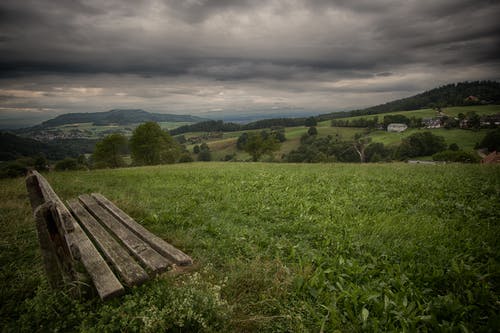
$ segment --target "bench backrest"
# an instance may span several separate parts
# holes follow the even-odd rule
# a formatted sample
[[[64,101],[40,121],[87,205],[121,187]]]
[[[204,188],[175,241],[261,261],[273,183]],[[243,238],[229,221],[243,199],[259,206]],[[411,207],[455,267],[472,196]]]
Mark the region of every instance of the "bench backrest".
[[[35,218],[38,237],[45,269],[49,283],[54,288],[62,287],[70,282],[78,292],[84,284],[78,282],[85,281],[84,275],[89,275],[101,299],[106,299],[124,292],[123,287],[100,254],[44,177],[36,171],[30,171],[26,179],[26,184]],[[79,262],[83,264],[85,271],[79,270]]]

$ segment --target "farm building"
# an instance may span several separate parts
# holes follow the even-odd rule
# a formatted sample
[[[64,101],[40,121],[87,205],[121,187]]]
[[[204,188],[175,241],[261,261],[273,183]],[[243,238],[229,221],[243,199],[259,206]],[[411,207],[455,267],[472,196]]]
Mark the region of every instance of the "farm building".
[[[500,164],[500,153],[494,151],[488,155],[481,160],[481,163],[484,164]]]
[[[400,123],[392,123],[388,125],[387,130],[389,132],[401,132],[405,131],[408,127],[406,124]]]

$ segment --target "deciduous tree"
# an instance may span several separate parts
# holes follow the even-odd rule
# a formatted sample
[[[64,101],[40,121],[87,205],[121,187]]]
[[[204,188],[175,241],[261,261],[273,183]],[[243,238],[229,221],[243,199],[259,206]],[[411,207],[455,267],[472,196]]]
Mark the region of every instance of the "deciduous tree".
[[[146,122],[146,123],[139,125],[134,131],[130,141],[130,146],[132,158],[136,165],[152,165],[168,163],[175,163],[180,154],[180,148],[178,144],[167,132],[163,131],[157,123],[153,122]]]
[[[94,166],[100,168],[106,167],[113,168],[123,167],[125,164],[123,157],[127,150],[127,138],[121,134],[116,133],[107,136],[101,141],[97,143],[93,155]]]

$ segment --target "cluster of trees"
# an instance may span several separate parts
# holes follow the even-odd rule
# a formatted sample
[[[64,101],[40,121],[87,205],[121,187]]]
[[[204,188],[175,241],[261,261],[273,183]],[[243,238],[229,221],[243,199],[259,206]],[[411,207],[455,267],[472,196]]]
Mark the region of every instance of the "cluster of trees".
[[[193,153],[198,156],[196,160],[205,162],[213,160],[212,159],[212,157],[211,152],[209,146],[205,143],[200,144],[202,145],[195,145],[193,148]]]
[[[253,161],[257,161],[264,155],[268,155],[272,156],[272,153],[280,149],[280,144],[286,140],[283,128],[273,128],[270,132],[266,131],[262,131],[259,133],[252,132],[250,133],[245,132],[241,134],[238,138],[237,143],[237,149],[243,150],[251,155]]]
[[[32,139],[23,137],[7,132],[0,132],[0,161],[7,161],[21,159],[24,157],[36,157],[41,154],[48,159],[53,160],[57,160],[62,159],[68,156],[77,158],[81,154],[93,152],[92,151],[97,140],[76,139],[60,140],[54,140],[49,143],[42,142]]]
[[[100,168],[106,167],[113,168],[124,166],[125,162],[123,158],[129,151],[134,165],[152,165],[174,163],[180,160],[182,153],[181,145],[175,140],[155,122],[147,122],[138,126],[133,132],[132,136],[129,140],[121,134],[111,134],[98,143],[92,156],[94,166]]]
[[[348,141],[344,141],[338,134],[335,136],[329,135],[325,137],[318,137],[316,127],[310,127],[307,132],[301,138],[301,144],[296,150],[292,150],[286,157],[286,162],[304,162],[308,163],[329,162],[377,162],[389,159],[393,151],[389,149],[381,143],[372,143],[365,133],[357,135],[354,140]]]
[[[360,133],[355,136],[353,140],[344,141],[340,136],[330,136],[318,138],[314,127],[311,127],[308,131],[301,139],[301,144],[297,149],[290,152],[286,157],[287,162],[305,162],[309,163],[326,162],[378,162],[396,160],[405,160],[416,157],[433,155],[434,160],[441,161],[466,162],[473,163],[478,162],[478,157],[474,154],[461,151],[457,145],[453,144],[447,147],[443,137],[435,135],[430,132],[422,132],[416,133],[402,140],[401,144],[395,147],[391,146],[386,146],[382,143],[378,142],[372,142],[367,133]]]
[[[190,132],[227,132],[244,131],[261,129],[285,127],[306,126],[316,126],[317,122],[316,117],[310,117],[306,118],[277,118],[260,120],[246,124],[226,123],[221,120],[217,121],[213,120],[200,122],[195,124],[187,125],[179,127],[170,131],[170,135],[178,135]]]
[[[402,139],[402,142],[398,147],[395,152],[395,157],[402,160],[415,157],[432,155],[438,152],[442,151],[446,149],[445,141],[443,137],[435,135],[427,131],[423,132],[415,133],[410,136],[406,138]]]

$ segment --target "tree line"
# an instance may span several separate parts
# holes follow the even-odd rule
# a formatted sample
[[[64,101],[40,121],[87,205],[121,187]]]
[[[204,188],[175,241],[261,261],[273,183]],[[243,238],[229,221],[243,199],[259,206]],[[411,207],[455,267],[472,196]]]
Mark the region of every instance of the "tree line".
[[[402,161],[421,156],[432,156],[435,161],[443,161],[474,163],[480,161],[476,154],[463,151],[454,143],[447,146],[443,137],[434,134],[428,131],[415,133],[403,139],[400,145],[394,146],[387,146],[380,142],[372,142],[370,136],[370,130],[356,134],[352,140],[345,140],[338,134],[334,136],[318,137],[315,128],[311,127],[301,138],[299,147],[285,156],[286,162],[305,163],[338,162],[348,162],[352,163]],[[489,132],[479,145],[479,147],[495,148],[500,140],[500,131]]]
[[[240,124],[229,122],[225,122],[221,120],[215,120],[205,121],[189,125],[184,125],[170,131],[170,134],[174,136],[192,132],[229,132],[244,131],[262,129],[277,127],[313,126],[315,126],[317,122],[316,118],[311,116],[306,118],[276,118],[260,120],[246,124]]]

